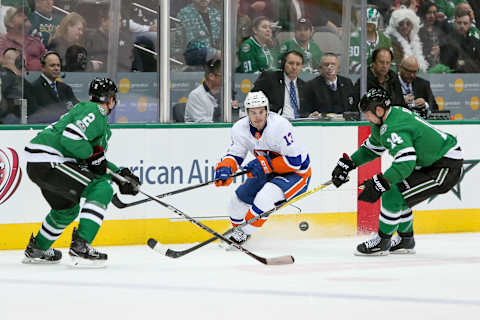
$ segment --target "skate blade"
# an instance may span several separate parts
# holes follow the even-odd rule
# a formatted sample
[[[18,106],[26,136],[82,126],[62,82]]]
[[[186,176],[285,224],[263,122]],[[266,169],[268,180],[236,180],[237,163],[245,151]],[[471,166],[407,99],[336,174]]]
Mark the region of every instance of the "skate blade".
[[[390,254],[414,254],[416,253],[415,249],[409,249],[401,248],[403,249],[399,249],[394,251],[390,251]]]
[[[360,252],[357,250],[355,250],[354,255],[357,256],[385,256],[389,255],[389,251],[388,250],[384,251],[379,251],[371,253],[364,253]]]
[[[56,264],[60,263],[61,260],[54,261],[50,261],[38,258],[34,258],[24,257],[22,261],[23,264],[38,264],[42,265],[42,264],[46,265],[51,264]]]
[[[80,257],[70,256],[71,257],[71,261],[70,266],[74,268],[83,268],[87,269],[92,268],[92,269],[99,268],[105,268],[106,266],[106,260],[95,260],[85,259]]]

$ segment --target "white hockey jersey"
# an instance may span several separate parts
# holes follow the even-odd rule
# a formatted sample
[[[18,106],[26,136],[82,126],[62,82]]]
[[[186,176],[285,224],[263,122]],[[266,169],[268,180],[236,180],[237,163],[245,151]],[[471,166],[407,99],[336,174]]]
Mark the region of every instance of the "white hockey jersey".
[[[234,159],[238,166],[241,166],[249,151],[254,155],[268,155],[272,161],[273,172],[282,173],[294,172],[301,175],[310,175],[310,160],[308,154],[296,140],[293,126],[287,119],[273,112],[269,112],[267,119],[266,125],[263,130],[259,131],[250,125],[248,117],[243,118],[236,122],[232,128],[232,144],[228,149],[224,158],[230,157]]]

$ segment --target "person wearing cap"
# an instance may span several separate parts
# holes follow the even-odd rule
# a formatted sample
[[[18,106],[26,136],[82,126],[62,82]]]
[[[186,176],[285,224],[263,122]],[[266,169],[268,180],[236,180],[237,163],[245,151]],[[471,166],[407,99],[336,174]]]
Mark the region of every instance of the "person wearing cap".
[[[295,29],[295,38],[290,40],[285,41],[280,47],[279,51],[281,55],[285,54],[287,52],[294,50],[301,52],[303,55],[304,59],[303,72],[312,72],[316,70],[320,69],[321,60],[323,53],[319,47],[312,39],[313,32],[313,28],[312,24],[309,19],[305,18],[301,18],[296,22]]]
[[[28,35],[28,31],[30,30],[31,24],[24,12],[21,8],[9,8],[4,17],[4,22],[7,32],[4,36],[0,37],[0,52],[4,52],[8,48],[16,48],[23,51],[26,64],[25,66],[26,70],[33,71],[37,71],[41,70],[41,64],[40,59],[46,52],[46,50],[40,39],[32,36]]]
[[[382,32],[377,30],[380,18],[380,12],[375,8],[367,8],[367,42],[366,46],[367,64],[368,65],[372,63],[372,52],[376,49],[381,47],[392,50],[392,42],[390,38]],[[359,73],[361,66],[361,54],[360,50],[361,46],[361,29],[357,28],[350,36],[350,41],[349,54],[350,64],[349,69],[351,73]]]

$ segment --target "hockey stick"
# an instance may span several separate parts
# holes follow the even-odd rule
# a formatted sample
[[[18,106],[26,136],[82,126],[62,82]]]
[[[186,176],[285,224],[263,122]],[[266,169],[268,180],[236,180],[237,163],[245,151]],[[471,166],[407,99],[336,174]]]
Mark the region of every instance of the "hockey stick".
[[[156,196],[157,198],[161,198],[177,194],[195,189],[214,183],[221,179],[216,179],[199,184],[182,188],[162,194]],[[152,199],[148,198],[136,201],[129,203],[125,203],[120,200],[115,193],[111,202],[116,207],[121,209],[141,204],[152,201]],[[233,178],[244,175],[249,171],[241,171],[236,173],[231,176]]]
[[[292,204],[297,201],[318,191],[330,185],[333,182],[330,180],[318,186],[313,189],[277,206],[276,207],[257,216],[241,224],[236,227],[231,228],[224,233],[223,232],[223,237],[233,232],[236,228],[240,228],[248,224],[250,224],[264,217],[268,216],[274,212],[284,207]],[[164,246],[156,240],[152,238],[148,239],[148,244],[152,249],[172,258],[177,258],[181,257],[202,247],[218,239],[219,237],[215,236],[196,245],[187,249],[178,251],[167,248],[164,248]]]
[[[234,242],[220,234],[215,231],[202,223],[192,218],[183,212],[171,205],[164,202],[160,200],[156,197],[148,194],[140,189],[138,191],[144,195],[168,209],[188,220],[197,226],[221,239],[225,242],[231,245],[240,251],[248,255],[258,261],[266,265],[277,265],[290,264],[294,263],[294,258],[291,256],[283,256],[271,258],[266,258],[258,256]],[[130,182],[129,180],[118,174],[108,169],[110,175],[123,182]]]

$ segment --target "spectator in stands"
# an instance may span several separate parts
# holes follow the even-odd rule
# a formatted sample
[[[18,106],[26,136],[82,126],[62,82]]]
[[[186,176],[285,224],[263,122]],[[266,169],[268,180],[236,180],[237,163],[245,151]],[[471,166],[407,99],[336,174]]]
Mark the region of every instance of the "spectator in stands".
[[[268,97],[270,104],[270,110],[284,116],[288,119],[293,119],[307,116],[310,109],[307,98],[306,84],[302,79],[298,77],[303,67],[303,54],[297,51],[293,50],[284,55],[281,65],[281,71],[264,71],[255,82],[252,91],[262,91]]]
[[[403,96],[401,85],[397,75],[394,71],[390,70],[393,54],[389,49],[383,48],[376,48],[372,54],[372,63],[367,72],[367,90],[374,88],[380,88],[388,92],[391,98],[392,105],[406,106]],[[359,101],[360,97],[359,95],[360,91],[360,80],[359,78],[355,84],[356,101]]]
[[[440,62],[446,65],[457,72],[466,73],[476,73],[480,72],[480,41],[468,33],[472,23],[471,17],[468,10],[463,8],[455,11],[454,33],[449,34],[444,44],[441,45],[440,50]]]
[[[471,18],[472,24],[472,25],[469,30],[468,34],[478,39],[480,39],[480,30],[477,28],[475,18],[474,12],[472,8],[468,2],[460,2],[460,4],[459,2],[455,8],[454,15],[455,16],[456,15],[455,11],[460,10],[466,10],[468,11]],[[450,21],[453,27],[454,24],[454,20],[453,19]]]
[[[419,29],[419,37],[423,45],[423,53],[431,69],[440,63],[440,43],[442,42],[449,30],[448,25],[445,21],[441,21],[437,20],[438,9],[434,2],[426,1],[419,7],[418,13],[424,25]]]
[[[7,32],[4,36],[0,37],[0,52],[4,52],[8,48],[16,48],[23,51],[26,62],[26,70],[33,71],[41,70],[40,57],[47,51],[39,38],[28,35],[28,31],[31,25],[23,10],[19,8],[10,8],[6,13],[4,19],[4,23],[7,29]]]
[[[62,115],[74,107],[79,101],[75,96],[72,89],[69,85],[56,80],[60,77],[61,69],[61,57],[56,51],[48,51],[42,58],[42,74],[32,84],[33,90],[35,97],[36,105],[34,109],[29,111],[28,123],[49,123],[57,121]]]
[[[309,19],[304,18],[300,18],[297,22],[295,26],[295,38],[290,40],[285,41],[280,47],[280,54],[283,55],[289,51],[295,50],[303,54],[304,62],[302,71],[307,72],[313,72],[320,69],[320,64],[323,53],[316,43],[312,39],[313,31],[313,27]]]
[[[321,60],[321,75],[312,80],[307,83],[308,99],[310,106],[309,117],[320,118],[322,114],[333,113],[342,114],[346,111],[357,111],[355,100],[355,91],[353,83],[349,78],[338,75],[339,62],[337,56],[331,53],[326,53]]]
[[[462,2],[465,2],[465,0],[434,0],[439,12],[438,12],[437,16],[439,20],[449,20],[454,18],[454,12],[456,5],[457,5]]]
[[[65,72],[80,72],[87,71],[88,57],[87,50],[83,47],[76,45],[72,45],[67,49],[66,53]]]
[[[223,110],[221,100],[222,74],[221,60],[214,59],[207,62],[205,66],[205,81],[189,94],[185,110],[185,122],[217,122],[223,120]]]
[[[35,9],[28,17],[31,23],[30,33],[32,36],[36,36],[40,37],[45,47],[47,47],[50,39],[55,33],[64,15],[56,14],[58,13],[53,12],[53,8],[54,0],[35,0]]]
[[[244,10],[240,10],[240,8],[241,0],[237,0],[237,20],[236,43],[236,49],[240,48],[241,45],[243,41],[244,41],[250,37],[252,25],[252,20]]]
[[[381,47],[392,50],[392,42],[390,38],[378,29],[379,22],[381,17],[379,11],[375,8],[367,8],[367,43],[366,47],[367,59],[367,66],[372,62],[372,52],[376,49]],[[361,55],[360,49],[361,45],[361,29],[357,28],[350,36],[350,45],[349,49],[350,65],[349,69],[351,73],[360,73],[361,65],[360,57]]]
[[[426,117],[430,111],[435,111],[434,112],[438,111],[438,107],[431,89],[429,81],[417,76],[419,69],[418,63],[416,58],[412,56],[407,56],[402,59],[399,70],[399,80],[401,84],[402,91],[406,105],[411,109],[418,111],[422,116]]]
[[[252,24],[252,36],[243,42],[238,52],[239,65],[236,72],[245,73],[249,73],[262,72],[274,68],[276,64],[273,53],[270,49],[273,45],[271,24],[271,20],[262,16],[255,19]]]
[[[0,113],[0,123],[7,124],[16,124],[21,123],[21,99],[24,98],[27,100],[27,112],[35,103],[32,97],[32,89],[30,83],[22,77],[22,71],[21,73],[23,56],[20,50],[15,48],[8,48],[3,52],[2,67],[0,67],[1,90]]]
[[[64,17],[54,35],[51,39],[47,49],[51,51],[56,51],[61,57],[63,62],[67,61],[66,60],[66,52],[69,47],[73,45],[77,45],[85,47],[84,34],[86,26],[86,21],[82,16],[74,12],[72,12]],[[64,68],[65,64],[61,67]]]
[[[87,34],[85,42],[86,42],[86,49],[88,53],[89,61],[93,68],[93,72],[107,72],[108,63],[111,56],[109,49],[109,34],[113,21],[112,17],[110,16],[109,5],[101,5],[97,8],[99,16],[99,24],[98,28]],[[133,46],[131,33],[128,30],[127,25],[119,30],[118,56],[117,63],[117,72],[127,72],[131,71],[133,58],[132,53],[132,48]],[[120,17],[117,18],[121,21]]]
[[[183,55],[187,65],[203,65],[208,61],[215,58],[220,60],[221,56],[221,32],[223,27],[221,15],[218,10],[210,7],[211,0],[193,0],[192,4],[188,5],[179,11],[177,18],[182,21],[177,25],[175,51],[177,55]]]
[[[393,11],[389,23],[385,33],[390,36],[392,41],[393,52],[395,57],[395,65],[399,65],[404,56],[415,56],[418,60],[420,69],[422,72],[426,72],[429,66],[423,54],[423,47],[418,34],[420,26],[420,20],[411,9],[401,8]]]

